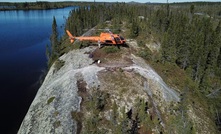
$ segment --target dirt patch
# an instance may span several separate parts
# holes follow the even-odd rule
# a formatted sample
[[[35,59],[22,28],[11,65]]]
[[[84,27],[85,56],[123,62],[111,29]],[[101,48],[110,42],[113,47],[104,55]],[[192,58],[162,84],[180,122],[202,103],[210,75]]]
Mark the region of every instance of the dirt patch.
[[[76,120],[77,124],[77,132],[75,133],[80,134],[83,126],[82,125],[82,119],[83,113],[82,112],[78,112],[72,111],[71,113],[72,119]]]
[[[122,106],[126,104],[124,104],[125,99],[127,100],[128,106],[131,106],[137,96],[146,98],[146,95],[143,89],[142,89],[143,87],[141,77],[138,75],[136,75],[132,72],[127,72],[123,70],[120,68],[108,68],[104,71],[100,71],[98,75],[100,82],[103,83],[100,88],[102,89],[100,90],[104,90],[111,93],[111,97],[109,98],[116,99],[120,102],[118,103],[122,102]],[[131,96],[132,93],[133,97],[124,97],[127,96]]]
[[[96,49],[91,53],[92,55],[92,59],[95,60],[101,60],[107,56],[107,54],[101,49],[98,48]]]
[[[83,79],[79,79],[81,80],[77,80],[77,82],[78,92],[83,93],[85,93],[87,89],[86,88],[87,84],[84,80],[83,82]]]
[[[86,98],[86,97],[90,96],[89,95],[87,91],[87,87],[86,89],[87,83],[82,79],[81,79],[77,80],[78,93],[79,95],[80,96],[82,97],[81,107],[82,105],[82,104]]]
[[[82,79],[78,79],[80,80],[77,80],[78,93],[82,98],[81,106],[80,106],[82,110],[83,108],[83,106],[87,97],[89,96],[89,93],[87,91],[87,87],[86,89],[87,83]],[[80,112],[72,111],[71,113],[72,119],[76,120],[77,124],[77,132],[75,133],[80,134],[82,130],[83,124],[82,122],[83,118],[84,115],[82,111]]]
[[[117,66],[117,68],[126,67],[132,65],[133,63],[132,59],[130,57],[130,50],[127,48],[120,48],[119,51],[111,53],[107,53],[105,50],[105,48],[97,48],[97,49],[90,53],[89,55],[94,61],[94,63],[97,63],[99,59],[100,60],[100,64],[96,64],[100,67],[112,68],[116,68]],[[104,46],[107,47],[115,47],[113,46]]]

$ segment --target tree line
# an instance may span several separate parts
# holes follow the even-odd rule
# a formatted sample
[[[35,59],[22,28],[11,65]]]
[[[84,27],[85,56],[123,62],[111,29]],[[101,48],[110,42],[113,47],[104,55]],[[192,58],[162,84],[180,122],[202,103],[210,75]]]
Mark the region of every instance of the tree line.
[[[150,36],[154,36],[156,40],[161,43],[161,48],[156,57],[153,57],[148,49],[142,50],[142,55],[153,62],[157,62],[161,64],[170,64],[175,65],[185,72],[186,75],[193,81],[196,86],[192,90],[199,92],[201,96],[203,96],[210,108],[211,113],[218,127],[220,127],[221,106],[220,102],[221,98],[219,94],[218,97],[208,98],[206,96],[221,88],[221,20],[220,16],[221,10],[221,3],[213,4],[177,4],[168,5],[170,4],[151,5],[145,4],[140,5],[121,3],[116,3],[112,4],[108,3],[98,3],[100,4],[95,4],[80,6],[70,12],[70,15],[66,23],[65,29],[67,29],[76,36],[82,35],[85,29],[89,29],[99,24],[101,25],[107,21],[112,21],[113,28],[117,28],[120,33],[121,29],[121,24],[127,22],[126,28],[129,29],[127,34],[125,36],[128,38],[132,38],[139,39],[138,43],[143,44]],[[54,54],[59,53],[59,46],[58,48],[52,45],[53,52]],[[50,38],[54,40],[52,44],[57,44],[54,39],[55,35]]]
[[[51,9],[62,8],[72,6],[79,6],[88,4],[89,5],[92,3],[90,2],[84,2],[86,3],[78,2],[67,2],[69,1],[63,2],[57,2],[41,1],[37,1],[35,2],[0,2],[0,10],[4,10],[2,11],[9,10],[40,10]]]

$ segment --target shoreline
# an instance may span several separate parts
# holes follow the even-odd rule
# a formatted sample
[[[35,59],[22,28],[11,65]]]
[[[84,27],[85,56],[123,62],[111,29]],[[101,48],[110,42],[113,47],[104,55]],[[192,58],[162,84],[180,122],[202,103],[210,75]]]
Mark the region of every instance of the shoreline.
[[[64,2],[66,1],[62,2],[49,2],[47,1],[43,2],[39,1],[41,2],[0,2],[0,11],[11,11],[16,10],[14,11],[19,10],[44,10],[57,9],[69,7],[78,6],[82,6],[94,4],[94,2],[75,2],[77,1],[69,2],[71,1]],[[96,4],[106,3],[108,2],[96,2]]]
[[[56,9],[68,7],[79,5],[79,2],[50,2],[46,1],[42,2],[40,1],[38,2],[0,2],[0,11],[4,11],[19,10],[43,10]]]
[[[65,7],[61,7],[47,8],[27,8],[29,9],[25,8],[15,8],[11,9],[13,8],[3,9],[0,8],[0,11],[15,11],[22,10],[26,11],[31,10],[47,10],[56,9],[60,9],[68,7],[73,7],[71,6],[63,6]]]

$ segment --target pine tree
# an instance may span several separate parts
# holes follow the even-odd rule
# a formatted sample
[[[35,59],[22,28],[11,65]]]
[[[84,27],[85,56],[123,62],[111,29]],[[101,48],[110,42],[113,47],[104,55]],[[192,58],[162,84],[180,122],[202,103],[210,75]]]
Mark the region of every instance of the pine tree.
[[[46,52],[49,54],[49,57],[50,55],[48,63],[49,67],[50,67],[55,60],[59,57],[60,50],[59,46],[60,48],[59,44],[60,45],[58,38],[58,36],[57,25],[55,17],[53,17],[52,30],[52,34],[50,38],[50,43],[51,41],[50,49],[47,45],[47,50],[50,52]]]
[[[190,8],[190,13],[193,14],[194,12],[195,6],[192,4]]]
[[[139,34],[139,26],[137,20],[133,20],[132,25],[130,31],[130,35],[132,38],[136,38]]]

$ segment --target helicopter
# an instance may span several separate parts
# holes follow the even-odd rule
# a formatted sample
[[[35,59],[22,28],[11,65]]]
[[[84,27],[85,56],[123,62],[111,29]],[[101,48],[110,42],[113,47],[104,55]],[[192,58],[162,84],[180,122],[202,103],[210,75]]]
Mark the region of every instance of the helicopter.
[[[102,32],[101,31],[100,36],[84,36],[76,37],[71,34],[69,30],[66,30],[66,32],[68,35],[71,42],[72,44],[75,40],[86,41],[97,42],[99,47],[99,49],[101,44],[108,45],[124,45],[125,43],[125,39],[121,36],[118,34],[114,34],[109,30],[106,31],[108,32]]]

